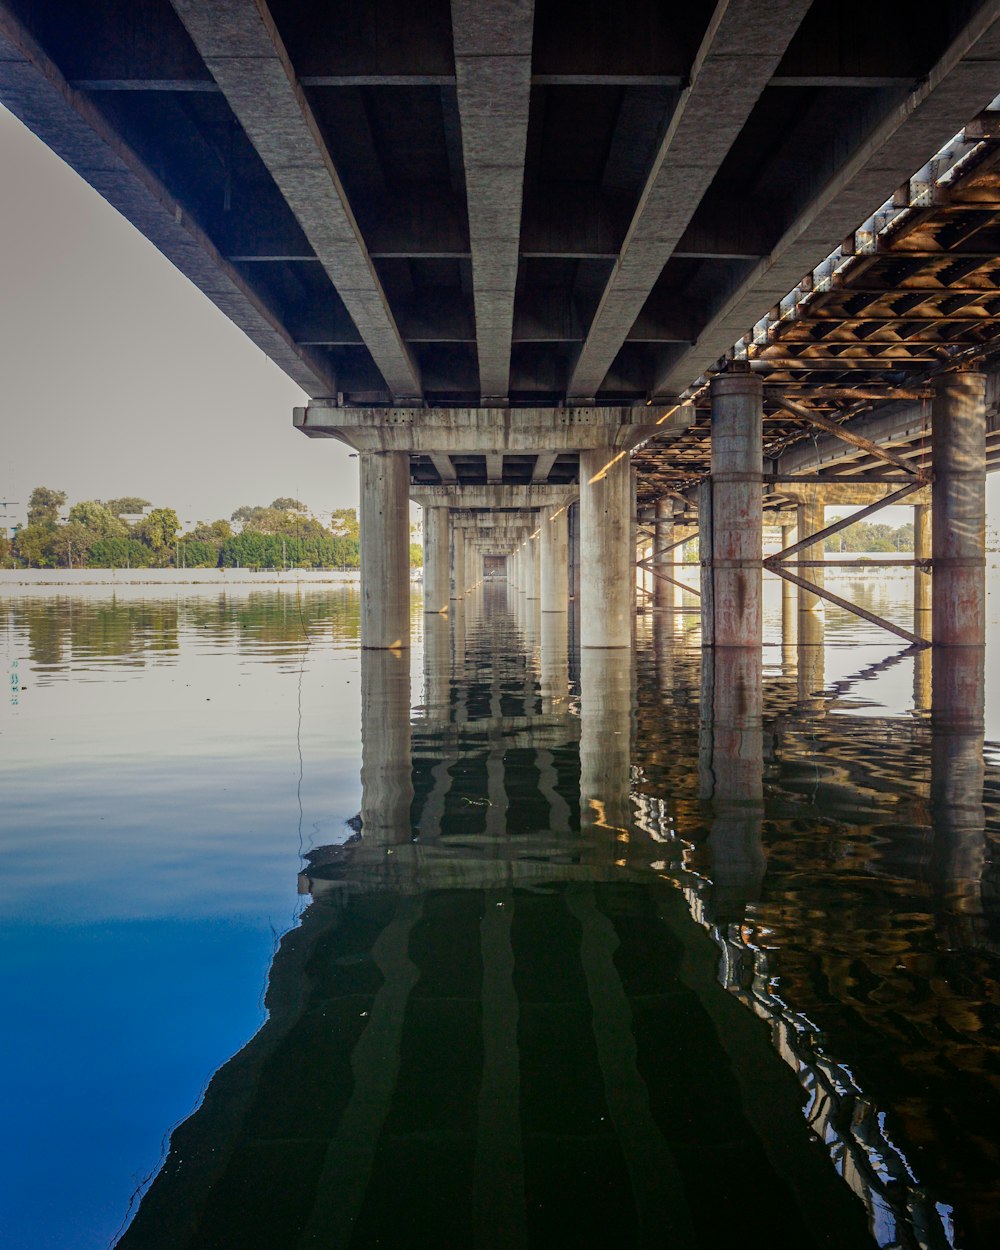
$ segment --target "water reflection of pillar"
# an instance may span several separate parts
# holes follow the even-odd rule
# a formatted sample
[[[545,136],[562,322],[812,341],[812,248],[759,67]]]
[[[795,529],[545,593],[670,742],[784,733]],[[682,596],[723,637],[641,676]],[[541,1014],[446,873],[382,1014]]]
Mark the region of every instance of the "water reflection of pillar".
[[[605,829],[627,844],[630,824],[629,804],[632,689],[632,649],[583,647],[581,651],[580,685],[581,733],[580,745],[581,791],[581,824],[584,829]]]
[[[408,842],[411,836],[410,811],[413,796],[410,709],[410,665],[408,652],[374,651],[362,651],[361,699],[362,757],[362,836],[367,843],[388,844]]]
[[[541,659],[541,636],[542,622],[541,603],[538,598],[526,600],[524,606],[524,616],[522,626],[527,657],[528,671],[537,676],[540,675]]]
[[[452,675],[459,678],[463,673],[466,647],[466,609],[464,601],[460,600],[453,604],[450,612],[451,636],[451,651]]]
[[[914,631],[918,636],[928,639],[932,638],[932,575],[930,570],[918,567],[914,568]],[[931,651],[927,647],[916,651],[914,655],[914,706],[916,710],[928,710],[931,704]],[[914,554],[916,559],[929,559],[932,554],[932,531],[931,508],[925,505],[914,506]]]
[[[984,756],[985,651],[982,647],[934,647],[932,658],[931,806],[933,826],[933,847],[931,865],[935,890],[949,932],[948,945],[978,945],[983,914],[982,881],[986,858],[985,813],[983,794],[985,773]]]
[[[426,717],[430,720],[447,720],[450,700],[452,657],[451,652],[451,628],[449,620],[444,615],[429,615],[424,624],[424,650],[423,657],[424,679],[424,704]]]
[[[568,700],[569,670],[568,622],[565,615],[543,612],[540,619],[541,663],[541,694],[543,714],[564,714]]]
[[[766,866],[761,836],[763,809],[762,658],[758,648],[718,648],[703,661],[700,748],[701,796],[711,804],[711,831],[708,843],[711,859],[713,919],[717,922],[740,921],[747,905],[758,897]]]

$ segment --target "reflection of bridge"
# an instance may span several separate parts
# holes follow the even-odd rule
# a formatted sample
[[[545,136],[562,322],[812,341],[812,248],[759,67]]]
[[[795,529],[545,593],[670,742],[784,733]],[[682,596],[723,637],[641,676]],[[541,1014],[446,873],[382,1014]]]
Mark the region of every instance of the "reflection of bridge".
[[[552,1244],[569,1231],[583,1245],[654,1244],[668,1234],[681,1245],[767,1234],[790,1246],[822,1245],[818,1230],[845,1246],[868,1244],[861,1216],[836,1174],[865,1202],[873,1228],[894,1227],[899,1246],[948,1244],[931,1196],[913,1180],[877,1098],[814,1041],[815,1028],[773,984],[782,959],[757,947],[748,905],[761,906],[764,738],[753,660],[712,667],[693,728],[681,717],[667,743],[671,767],[700,795],[706,832],[696,833],[681,795],[643,774],[653,742],[645,725],[633,729],[631,658],[613,649],[586,656],[576,700],[564,641],[521,596],[508,612],[503,588],[487,587],[468,618],[461,610],[425,648],[423,695],[412,718],[404,657],[364,652],[364,792],[360,835],[309,854],[298,885],[313,901],[275,956],[262,1031],[213,1078],[201,1108],[172,1136],[170,1154],[120,1244],[128,1250],[165,1245],[366,1245],[407,1236],[455,1245]],[[939,724],[930,757],[940,847],[972,844],[967,793],[956,788],[955,763],[982,768],[982,740]],[[811,783],[831,793],[829,825],[852,818],[840,810],[844,779],[870,771],[841,718],[802,722],[832,739],[824,757],[845,767]],[[969,867],[937,854],[941,908],[970,916]],[[808,812],[792,773],[768,801],[769,819],[800,820]],[[656,655],[672,691],[684,689],[675,643],[660,637]],[[880,822],[891,809],[876,780],[853,798]],[[783,743],[797,730],[790,712],[779,727]],[[801,1088],[810,1096],[809,1119],[801,1115]]]
[[[311,396],[294,421],[307,436],[341,438],[361,454],[363,634],[369,648],[409,644],[407,495],[425,502],[425,608],[443,612],[481,578],[481,556],[521,553],[510,575],[550,612],[566,611],[569,549],[578,552],[583,647],[629,646],[635,542],[631,488],[656,532],[650,562],[664,583],[676,520],[698,520],[705,581],[701,603],[704,640],[719,646],[760,645],[761,502],[783,514],[787,556],[767,565],[799,587],[805,612],[831,593],[811,568],[828,501],[874,505],[873,488],[918,508],[919,559],[935,563],[934,641],[945,646],[982,644],[982,475],[1000,439],[983,375],[995,356],[1000,205],[997,93],[1000,88],[1000,6],[993,0],[946,6],[832,4],[799,0],[773,6],[584,2],[568,8],[552,0],[435,0],[415,18],[405,4],[351,0],[306,10],[288,0],[108,0],[96,5],[0,3],[0,97],[166,254]],[[534,524],[478,526],[472,544],[451,510],[497,512],[531,508]],[[933,527],[926,509],[929,470],[935,474]]]

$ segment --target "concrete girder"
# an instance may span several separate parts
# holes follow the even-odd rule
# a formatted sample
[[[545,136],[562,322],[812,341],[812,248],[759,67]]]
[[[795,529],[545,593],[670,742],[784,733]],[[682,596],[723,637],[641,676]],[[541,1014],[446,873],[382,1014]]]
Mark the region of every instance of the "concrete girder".
[[[293,410],[293,424],[309,437],[334,437],[358,450],[464,453],[570,451],[610,448],[628,452],[655,436],[681,433],[695,422],[694,405],[680,402],[659,407],[475,408],[347,408],[320,401]]]
[[[769,6],[765,21],[755,0],[733,0],[718,6],[691,68],[689,85],[682,92],[660,147],[619,255],[570,379],[568,395],[586,398],[596,396],[621,347],[728,152],[746,122],[810,6],[810,0],[783,0]]]
[[[451,524],[471,530],[496,530],[512,529],[532,530],[538,526],[539,514],[530,510],[504,511],[477,511],[451,510]]]
[[[873,482],[852,482],[848,481],[843,482],[790,484],[785,482],[769,487],[774,493],[791,501],[804,504],[819,503],[832,506],[868,505],[879,501],[899,489],[901,484],[898,480],[882,484]],[[930,487],[925,487],[908,496],[902,506],[920,506],[930,504]]]
[[[228,0],[223,9],[211,0],[171,0],[172,4],[247,135],[299,223],[351,317],[392,395],[405,399],[423,394],[419,371],[400,332],[319,127],[264,0]]]
[[[939,59],[864,139],[835,175],[822,181],[769,253],[731,289],[699,333],[697,344],[673,357],[654,385],[654,393],[683,391],[732,348],[733,344],[822,260],[879,205],[883,203],[973,117],[986,108],[996,95],[1000,63],[1000,1],[989,0],[980,5]]]
[[[578,486],[532,485],[515,485],[411,486],[410,498],[422,508],[442,506],[454,509],[530,509],[562,506],[571,503],[578,494]]]
[[[912,441],[930,436],[932,429],[932,409],[919,404],[907,403],[888,406],[877,415],[869,414],[844,424],[846,428],[884,447],[900,447]],[[792,474],[847,464],[866,454],[860,449],[846,444],[835,436],[822,436],[793,446],[774,462],[775,473]],[[988,415],[987,434],[1000,431],[1000,415],[994,410]]]
[[[457,472],[449,455],[442,452],[433,452],[430,457],[433,464],[443,484],[457,483]]]
[[[281,369],[310,395],[322,395],[336,389],[336,381],[329,369],[308,350],[297,345],[276,316],[260,300],[233,265],[229,263],[143,160],[127,145],[91,100],[68,84],[54,64],[5,5],[0,8],[0,99],[49,147],[137,229]]]
[[[515,287],[518,273],[522,199],[529,110],[534,7],[533,0],[451,0],[455,55],[456,85],[467,196],[477,340],[480,393],[483,403],[505,400],[508,395]]]

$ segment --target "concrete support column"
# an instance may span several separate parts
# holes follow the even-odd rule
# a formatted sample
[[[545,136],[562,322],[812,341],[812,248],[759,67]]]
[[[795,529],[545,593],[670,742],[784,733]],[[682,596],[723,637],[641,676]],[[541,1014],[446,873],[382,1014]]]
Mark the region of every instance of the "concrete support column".
[[[825,528],[825,505],[814,500],[807,503],[799,503],[796,508],[798,540]],[[800,613],[824,611],[824,601],[812,592],[798,588],[798,604]],[[815,567],[803,570],[801,575],[807,580],[823,586],[825,579],[824,569]],[[802,549],[798,555],[804,559],[821,559],[823,555],[822,543]]]
[[[985,646],[985,433],[986,429],[985,374],[970,372],[946,374],[936,382],[932,411],[932,445],[934,476],[932,491],[933,593],[932,624],[934,644],[941,646]]]
[[[783,665],[788,669],[794,662],[794,651],[797,634],[797,610],[796,595],[797,589],[794,584],[781,578],[781,626]],[[794,543],[796,535],[796,526],[782,524],[781,529],[781,548],[785,549]]]
[[[361,644],[363,648],[409,648],[409,629],[410,586],[409,579],[409,454],[404,452],[361,452],[360,457],[360,536]]]
[[[711,379],[712,416],[711,478],[712,482],[712,537],[711,554],[714,588],[713,646],[761,646],[762,637],[762,385],[758,376],[743,371],[726,373]]]
[[[561,507],[554,512],[542,510],[540,524],[540,555],[541,609],[543,613],[553,612],[567,613],[569,605],[568,570],[568,523],[567,508]]]
[[[673,502],[668,496],[657,500],[653,549],[653,567],[655,571],[661,571],[671,576],[676,576],[675,570],[669,566],[677,560],[676,550],[664,553],[663,549],[669,546],[674,541]],[[679,592],[675,586],[653,573],[653,605],[658,608],[673,610],[677,605]]]
[[[536,534],[526,539],[525,550],[526,576],[526,592],[528,600],[538,600],[540,596],[540,536]]]
[[[465,531],[456,525],[452,525],[451,529],[452,533],[452,583],[451,600],[462,600],[465,596]]]
[[[468,595],[480,580],[478,570],[481,564],[481,558],[478,549],[467,540],[464,545],[465,549],[464,576],[464,594]]]
[[[441,613],[447,611],[450,597],[449,538],[449,511],[444,506],[423,509],[424,595],[424,613]]]
[[[931,638],[932,583],[931,570],[918,567],[914,568],[914,631],[925,638]],[[932,533],[931,510],[928,505],[918,505],[913,508],[914,542],[914,557],[918,560],[932,558]]]
[[[608,448],[580,452],[580,499],[581,647],[629,648],[632,641],[632,607],[634,575],[630,509],[630,463],[627,455]]]

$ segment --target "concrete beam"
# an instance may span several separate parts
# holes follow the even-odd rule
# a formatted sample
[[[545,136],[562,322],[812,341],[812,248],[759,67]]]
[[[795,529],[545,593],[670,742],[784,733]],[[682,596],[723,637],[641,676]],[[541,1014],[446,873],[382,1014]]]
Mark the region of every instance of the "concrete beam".
[[[880,205],[973,117],[987,107],[996,94],[1000,63],[1000,1],[988,0],[977,8],[938,61],[859,143],[852,155],[841,163],[836,174],[821,181],[766,257],[735,283],[701,331],[694,347],[673,357],[656,381],[654,392],[676,393],[688,387],[732,347],[757,321]]]
[[[719,168],[773,74],[810,5],[810,0],[781,0],[769,6],[765,20],[756,0],[732,0],[718,5],[691,68],[689,85],[683,90],[658,151],[625,240],[569,382],[568,395],[587,399],[596,396],[620,349]]]
[[[445,453],[433,452],[430,457],[434,466],[443,484],[457,483],[457,472],[449,455]]]
[[[223,9],[211,0],[170,0],[255,149],[283,195],[340,296],[393,396],[405,399],[422,395],[420,373],[401,335],[315,117],[264,0],[228,0]]]
[[[410,498],[422,508],[443,506],[453,509],[532,509],[561,506],[572,502],[578,494],[578,486],[554,485],[457,485],[453,486],[411,486]]]
[[[509,511],[482,511],[452,509],[451,514],[451,524],[471,530],[486,530],[495,531],[518,528],[532,530],[538,527],[539,515],[535,510],[521,509]]]
[[[515,286],[518,272],[522,198],[529,109],[534,8],[533,0],[452,0],[452,28],[454,38],[457,100],[460,119],[467,199],[476,321],[480,393],[484,403],[506,399],[508,393]]]
[[[71,87],[54,64],[5,5],[0,8],[0,101],[135,227],[263,351],[281,369],[310,395],[330,394],[338,387],[329,367],[307,349],[300,348],[239,272],[227,261],[159,179],[119,135],[84,93]]]
[[[467,453],[563,451],[602,448],[630,451],[654,436],[681,433],[694,423],[694,405],[684,403],[635,407],[510,408],[343,408],[322,400],[293,411],[293,424],[309,437],[334,437],[359,450]]]
[[[932,428],[932,411],[917,403],[890,404],[845,423],[845,428],[885,447],[896,448],[930,436]],[[794,474],[848,464],[866,456],[862,450],[851,446],[835,436],[824,436],[814,439],[810,438],[793,446],[774,462],[774,471],[780,474]],[[995,407],[988,417],[987,434],[1000,431],[1000,418]]]
[[[547,482],[558,453],[550,451],[548,452],[540,452],[537,457],[532,473],[532,482],[541,483]]]
[[[832,506],[869,505],[882,499],[900,488],[901,483],[897,481],[882,484],[871,482],[832,481],[828,483],[815,482],[798,485],[783,482],[779,484],[769,485],[765,477],[765,486],[773,493],[798,503],[819,503]],[[926,505],[931,502],[929,486],[906,497],[904,506]]]
[[[503,471],[503,455],[500,453],[485,453],[487,481],[490,484],[498,484],[502,483]]]

